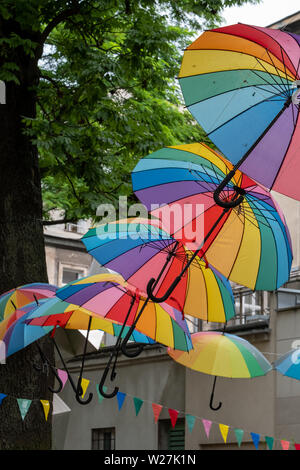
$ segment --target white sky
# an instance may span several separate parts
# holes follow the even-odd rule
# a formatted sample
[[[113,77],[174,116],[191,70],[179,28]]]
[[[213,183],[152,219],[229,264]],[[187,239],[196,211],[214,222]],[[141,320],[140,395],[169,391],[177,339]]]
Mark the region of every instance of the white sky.
[[[238,22],[260,26],[267,26],[285,17],[300,11],[300,0],[263,0],[257,5],[246,4],[246,5],[239,7],[232,7],[224,9],[223,16],[224,20],[223,26],[238,23]]]

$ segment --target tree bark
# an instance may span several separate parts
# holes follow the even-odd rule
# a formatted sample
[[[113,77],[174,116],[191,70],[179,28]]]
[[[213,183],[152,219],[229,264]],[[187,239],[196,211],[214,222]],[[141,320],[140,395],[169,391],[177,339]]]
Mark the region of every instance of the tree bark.
[[[42,200],[37,148],[24,132],[23,117],[35,118],[36,112],[36,87],[38,83],[38,57],[33,58],[26,54],[22,47],[14,48],[12,60],[19,66],[18,76],[20,83],[6,82],[6,104],[0,106],[0,294],[12,288],[31,282],[47,282],[47,276],[42,219]],[[7,358],[5,364],[0,364],[0,393],[7,394],[0,407],[0,450],[8,450],[51,449],[52,405],[46,422],[40,398],[52,401],[52,396],[47,387],[53,383],[53,377],[37,372],[33,367],[33,362],[42,365],[36,345],[32,344],[21,351]],[[52,344],[46,337],[38,341],[48,358],[54,363],[54,356]],[[30,407],[23,421],[16,398],[24,398],[32,400]],[[0,31],[0,35],[8,37],[8,31]],[[11,23],[7,29],[12,29]]]

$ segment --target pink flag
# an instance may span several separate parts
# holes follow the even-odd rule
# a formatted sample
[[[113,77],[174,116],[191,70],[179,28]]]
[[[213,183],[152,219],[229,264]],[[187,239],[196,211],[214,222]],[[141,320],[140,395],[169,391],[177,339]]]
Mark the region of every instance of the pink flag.
[[[289,443],[289,441],[281,440],[281,445],[283,450],[289,450],[290,441]]]
[[[152,404],[153,411],[155,420],[156,423],[158,419],[162,409],[162,405],[157,404],[153,403]]]
[[[169,414],[170,416],[172,427],[175,427],[177,420],[179,412],[176,410],[172,409],[168,409]]]
[[[211,421],[204,419],[202,419],[202,421],[204,428],[207,438],[209,438],[210,431],[212,423]]]
[[[59,376],[63,384],[63,389],[68,378],[68,375],[66,371],[58,369],[57,372],[58,372],[58,376]]]

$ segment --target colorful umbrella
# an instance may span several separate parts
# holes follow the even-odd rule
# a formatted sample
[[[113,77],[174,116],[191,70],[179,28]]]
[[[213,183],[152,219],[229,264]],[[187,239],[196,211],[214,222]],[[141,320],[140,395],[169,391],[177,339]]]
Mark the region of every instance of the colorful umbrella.
[[[148,300],[137,290],[124,281],[121,275],[105,274],[99,274],[77,280],[58,290],[56,294],[60,301],[56,299],[51,299],[34,312],[28,319],[32,324],[49,324],[83,329],[85,324],[89,332],[92,327],[99,329],[103,326],[103,318],[123,325],[120,331],[115,349],[112,353],[99,385],[99,390],[102,395],[108,398],[115,396],[118,391],[117,386],[110,395],[103,390],[104,384],[113,356],[118,355],[123,335],[127,338],[131,333],[130,329],[124,329],[133,324],[140,310],[145,314],[137,319],[136,329],[154,340],[167,346],[171,345],[176,349],[188,350],[192,347],[189,330],[181,312],[166,304],[159,305]],[[111,380],[115,378],[115,360]],[[89,317],[88,325],[86,325],[86,318]],[[82,369],[81,373],[78,383],[81,382]],[[81,315],[85,313],[85,319]]]
[[[220,196],[225,202],[235,197],[237,188],[244,193],[243,200],[239,206],[225,209],[214,201],[214,191],[232,170],[232,164],[204,144],[196,143],[161,149],[140,160],[132,174],[133,190],[141,202],[150,210],[152,215],[160,218],[163,224],[175,238],[185,243],[187,239],[191,248],[197,252],[200,243],[191,242],[194,231],[193,225],[203,230],[201,252],[210,264],[230,280],[255,290],[275,290],[288,280],[292,261],[292,253],[289,233],[283,216],[277,204],[268,191],[241,172],[237,170],[232,180],[227,183]],[[173,207],[186,214],[182,217],[170,218]],[[194,213],[185,209],[190,205],[194,207]],[[154,210],[155,204],[160,206]]]
[[[266,374],[272,369],[272,365],[263,355],[260,351],[244,339],[227,333],[209,331],[207,332],[200,332],[192,334],[193,349],[188,353],[179,351],[169,348],[168,353],[172,359],[181,364],[196,371],[211,375],[224,377],[233,378],[250,378],[262,376]],[[216,408],[212,406],[215,384],[215,379],[210,404],[212,409],[219,409],[221,404]]]
[[[103,266],[121,274],[128,283],[145,293],[150,276],[155,276],[158,280],[156,287],[158,297],[166,291],[166,286],[176,278],[193,254],[181,243],[177,241],[166,232],[158,221],[141,219],[127,219],[99,226],[89,230],[82,239],[87,251]],[[211,322],[226,322],[235,315],[234,301],[230,283],[212,267],[207,265],[200,257],[196,257],[185,275],[181,279],[168,300],[169,305],[185,314]]]
[[[206,31],[187,48],[184,54],[179,77],[179,81],[187,107],[215,145],[235,166],[266,187],[296,199],[300,201],[300,187],[298,183],[298,177],[300,170],[300,161],[297,156],[300,143],[299,108],[300,96],[300,36],[289,32],[242,24],[236,24]]]
[[[53,297],[57,289],[57,286],[46,283],[30,283],[18,287],[4,293],[0,297],[0,320],[5,318],[16,310],[28,304],[39,300],[40,299]]]
[[[115,347],[116,351],[111,354],[111,358],[108,364],[108,369],[115,354],[115,360],[111,375],[112,381],[116,376],[115,370],[120,341],[128,334],[129,326],[122,326],[104,318],[94,316],[87,310],[68,303],[56,297],[48,302],[43,308],[37,309],[32,316],[26,318],[26,324],[31,325],[29,329],[34,326],[55,328],[58,326],[66,329],[87,330],[86,344],[88,340],[90,330],[100,330],[118,337]],[[53,336],[54,345],[68,375],[69,381],[75,393],[77,401],[81,404],[88,404],[93,396],[91,393],[85,402],[80,396],[82,394],[78,392],[78,387],[81,382],[83,372],[81,372],[77,386],[76,386],[55,340]],[[145,335],[134,329],[129,339],[131,341],[140,343],[151,344],[156,342]],[[118,392],[117,386],[114,393],[110,395],[113,396]],[[83,371],[84,362],[83,357],[81,370]],[[101,387],[99,391],[104,393]],[[105,397],[111,397],[107,393]]]
[[[124,338],[128,332],[129,326],[125,325],[124,331],[121,331],[123,326],[101,317],[92,315],[92,312],[89,311],[84,308],[81,308],[55,297],[45,307],[34,312],[28,319],[28,315],[25,321],[28,325],[48,327],[54,327],[58,326],[65,329],[74,330],[100,330],[116,337],[120,334]],[[131,341],[148,344],[153,344],[156,342],[137,330],[134,330],[130,339]],[[91,314],[92,316],[91,323],[89,326]]]
[[[293,349],[282,356],[274,362],[274,368],[279,371],[282,375],[299,380],[300,380],[300,349]]]
[[[37,341],[38,340],[48,334],[54,328],[51,326],[40,326],[28,327],[26,323],[27,317],[39,307],[35,301],[17,309],[10,313],[6,313],[5,318],[0,323],[0,335],[1,345],[5,350],[5,356],[8,357],[27,347],[30,344],[35,343],[44,362],[49,367],[59,383],[58,389],[48,388],[53,393],[57,393],[62,390],[63,384],[54,366],[52,365],[44,354]],[[49,300],[46,298],[41,298],[39,301],[39,305],[41,305]],[[35,369],[40,371],[43,369],[34,364]]]
[[[145,296],[123,280],[122,276],[102,273],[77,280],[57,290],[56,295],[60,300],[58,303],[56,298],[51,299],[37,309],[28,317],[30,321],[46,315],[48,322],[64,327],[68,324],[74,328],[81,325],[75,313],[79,306],[81,310],[76,314],[85,313],[92,317],[96,329],[99,329],[101,322],[95,322],[104,318],[121,325],[125,322],[127,326],[132,324],[137,313],[145,302]],[[191,348],[190,334],[186,322],[179,311],[167,304],[159,305],[149,301],[142,317],[135,326],[137,330],[157,342],[169,346],[187,351]],[[43,321],[36,320],[34,324],[44,324]],[[130,315],[126,319],[128,311]],[[72,312],[75,311],[74,319]]]
[[[37,326],[33,328],[29,328],[26,324],[26,320],[37,308],[36,302],[32,302],[32,303],[17,309],[5,317],[5,319],[0,322],[0,339],[5,345],[6,357],[8,357],[24,348],[35,341],[39,339],[51,331],[54,328],[50,326],[42,327],[44,326]],[[47,301],[47,299],[42,299],[40,305]]]

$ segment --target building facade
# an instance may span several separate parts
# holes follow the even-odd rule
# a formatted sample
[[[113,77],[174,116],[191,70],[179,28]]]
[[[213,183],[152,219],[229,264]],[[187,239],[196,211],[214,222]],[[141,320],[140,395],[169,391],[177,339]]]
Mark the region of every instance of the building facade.
[[[114,338],[107,338],[106,346],[97,350],[91,347],[86,359],[84,376],[89,382],[88,392],[95,394],[89,405],[79,405],[68,382],[60,395],[72,411],[54,417],[53,448],[68,450],[75,449],[158,450],[188,450],[255,449],[253,435],[258,436],[258,449],[268,449],[267,438],[274,439],[273,449],[282,449],[282,440],[289,442],[289,448],[300,441],[300,382],[283,376],[274,369],[262,377],[251,379],[229,379],[217,377],[214,400],[223,404],[218,411],[211,410],[209,404],[214,377],[196,372],[177,364],[168,356],[166,348],[158,344],[147,346],[139,357],[130,359],[121,354],[119,358],[116,378],[112,383],[109,379],[105,382],[109,391],[118,386],[124,400],[121,406],[117,398],[108,399],[98,396],[97,387],[112,351]],[[235,289],[237,316],[227,324],[226,331],[243,337],[260,350],[271,363],[287,351],[300,346],[300,203],[278,194],[274,194],[284,214],[291,233],[294,257],[290,281],[275,292],[253,292],[241,287]],[[79,275],[78,267],[87,274],[91,261],[80,248],[76,253],[65,252],[59,261],[61,247],[55,246],[55,236],[46,234],[49,271],[55,283],[63,283],[73,276]],[[300,34],[300,11],[269,26],[273,28],[280,28]],[[75,377],[80,373],[80,356],[70,356],[69,367]],[[176,427],[172,426],[169,409],[178,412]],[[217,328],[222,326],[202,323],[202,330]],[[238,444],[236,429],[243,431],[242,443]],[[194,417],[194,427],[190,430],[188,416]],[[142,405],[137,415],[135,405],[137,398]],[[154,409],[160,409],[159,419],[154,420]],[[226,440],[221,431],[220,424],[226,428]],[[204,423],[210,423],[209,438]]]

